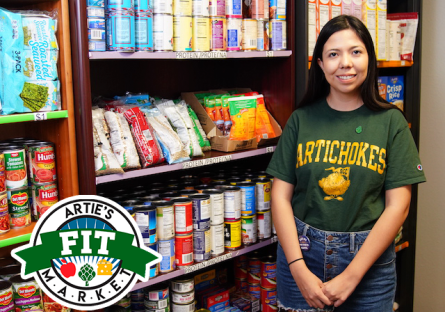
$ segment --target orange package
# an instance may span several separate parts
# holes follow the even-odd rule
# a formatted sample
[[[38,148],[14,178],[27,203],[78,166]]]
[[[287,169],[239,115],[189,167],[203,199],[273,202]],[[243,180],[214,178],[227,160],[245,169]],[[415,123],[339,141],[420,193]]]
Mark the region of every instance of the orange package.
[[[257,106],[256,121],[255,128],[256,136],[258,143],[262,139],[268,139],[276,137],[276,135],[272,125],[271,125],[269,116],[265,106],[264,97],[262,94],[257,97]]]
[[[249,96],[251,97],[229,98],[229,106],[232,124],[230,132],[229,140],[247,140],[255,138],[255,121],[256,117],[257,97],[255,96]]]

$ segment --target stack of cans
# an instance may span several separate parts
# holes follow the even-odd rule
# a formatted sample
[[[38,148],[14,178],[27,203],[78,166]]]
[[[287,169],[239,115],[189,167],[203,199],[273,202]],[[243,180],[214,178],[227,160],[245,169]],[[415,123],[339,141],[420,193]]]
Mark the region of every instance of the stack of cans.
[[[287,36],[286,13],[286,0],[270,0],[269,13],[270,21],[269,19],[269,24],[270,50],[286,50],[287,46]]]
[[[214,1],[212,0],[209,4],[210,26],[210,50],[215,51],[227,51],[227,30],[226,9],[226,5],[225,1]]]
[[[171,294],[172,302],[171,307],[173,312],[195,311],[195,299],[194,278],[182,280],[175,280],[171,281]]]
[[[273,312],[277,311],[277,302],[276,279],[276,258],[270,255],[265,257],[261,258],[261,268],[260,291],[261,307],[261,311],[266,312]]]
[[[187,197],[192,201],[193,213],[193,256],[195,262],[202,262],[210,259],[211,248],[210,227],[210,219],[212,206],[211,205],[210,194],[197,194]]]
[[[154,51],[173,51],[173,0],[154,0],[153,29]]]
[[[89,47],[89,51],[101,52],[106,51],[106,34],[105,30],[106,26],[105,19],[105,11],[104,0],[87,0],[87,9],[88,31]]]
[[[146,312],[170,312],[170,300],[169,289],[168,285],[164,283],[160,283],[145,289],[145,293],[144,297],[145,297],[144,303]]]
[[[135,41],[136,51],[141,51],[152,52],[154,47],[153,44],[153,0],[135,0],[134,6],[135,12]]]
[[[135,13],[133,0],[107,0],[105,18],[106,16],[106,23],[107,37],[106,46],[108,51],[133,52],[136,50],[135,33]]]
[[[209,188],[203,190],[203,194],[210,196],[210,203],[211,207],[210,211],[210,253],[212,257],[218,256],[224,253],[225,249],[224,244],[224,194],[223,190],[217,189],[207,189]]]
[[[176,269],[175,252],[175,235],[174,202],[167,200],[157,200],[150,202],[152,206],[156,207],[157,225],[156,224],[157,229],[158,247],[158,252],[162,255],[162,259],[159,265],[159,273],[167,273],[172,271]]]
[[[242,246],[241,229],[241,188],[237,186],[223,186],[224,194],[224,223],[225,245],[225,249],[229,251],[238,249]]]

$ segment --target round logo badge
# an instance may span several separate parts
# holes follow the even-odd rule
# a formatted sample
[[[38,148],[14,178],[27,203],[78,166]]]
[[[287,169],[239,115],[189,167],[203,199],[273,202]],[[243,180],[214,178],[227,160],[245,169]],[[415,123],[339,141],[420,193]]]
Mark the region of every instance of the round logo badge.
[[[149,276],[149,267],[159,262],[163,258],[159,254],[144,245],[142,237],[137,225],[131,216],[123,207],[108,199],[97,196],[74,196],[59,202],[46,211],[38,221],[32,233],[30,243],[12,251],[12,256],[22,263],[22,269],[21,274],[23,278],[34,277],[39,285],[50,298],[73,309],[86,310],[96,310],[112,305],[131,291],[137,280],[147,281]]]

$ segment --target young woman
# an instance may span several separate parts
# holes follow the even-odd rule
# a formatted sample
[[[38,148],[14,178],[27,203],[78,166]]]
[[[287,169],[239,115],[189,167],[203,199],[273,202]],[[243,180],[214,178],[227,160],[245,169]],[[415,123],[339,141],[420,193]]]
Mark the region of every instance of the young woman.
[[[394,238],[407,216],[411,197],[411,185],[425,181],[417,150],[407,123],[401,111],[381,98],[378,93],[376,59],[371,36],[361,21],[351,16],[342,15],[329,21],[321,31],[314,50],[307,91],[302,101],[289,119],[268,168],[267,172],[275,177],[272,192],[272,214],[279,241],[277,253],[277,286],[278,306],[282,309],[297,311],[371,311],[392,312],[396,284]]]

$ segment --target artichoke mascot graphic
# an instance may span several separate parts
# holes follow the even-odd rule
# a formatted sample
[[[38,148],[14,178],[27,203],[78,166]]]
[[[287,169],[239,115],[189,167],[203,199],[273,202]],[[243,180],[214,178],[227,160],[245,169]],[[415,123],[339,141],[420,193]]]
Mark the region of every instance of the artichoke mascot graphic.
[[[147,281],[149,276],[149,267],[159,262],[163,258],[159,254],[145,246],[139,229],[132,217],[125,209],[109,199],[97,196],[75,196],[63,200],[50,208],[37,223],[32,233],[29,244],[19,247],[12,251],[12,256],[22,263],[22,269],[21,274],[23,278],[34,277],[40,286],[50,298],[71,308],[82,310],[95,310],[109,306],[116,302],[132,290],[137,280]]]

